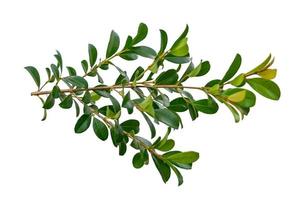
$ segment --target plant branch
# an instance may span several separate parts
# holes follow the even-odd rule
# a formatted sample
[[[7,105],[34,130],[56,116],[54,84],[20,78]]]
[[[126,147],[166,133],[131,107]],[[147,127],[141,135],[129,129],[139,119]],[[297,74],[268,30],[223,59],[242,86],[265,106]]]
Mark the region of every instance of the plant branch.
[[[201,90],[205,92],[206,92],[206,89],[203,87],[193,86],[175,85],[160,85],[150,84],[146,84],[142,82],[143,83],[136,83],[135,85],[132,83],[130,83],[126,85],[120,85],[102,86],[92,87],[86,88],[68,89],[61,89],[60,92],[65,93],[70,93],[82,91],[97,90],[117,89],[124,88],[137,88],[135,87],[144,88],[156,88],[183,89],[190,89]],[[32,96],[46,95],[51,93],[51,91],[49,90],[47,91],[40,91],[32,92],[31,95]]]

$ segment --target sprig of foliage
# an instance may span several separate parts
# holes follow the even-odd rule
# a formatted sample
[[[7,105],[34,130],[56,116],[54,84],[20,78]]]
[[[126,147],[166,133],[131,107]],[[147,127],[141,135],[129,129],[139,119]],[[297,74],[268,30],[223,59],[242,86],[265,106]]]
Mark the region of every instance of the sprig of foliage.
[[[138,151],[133,157],[132,164],[136,169],[148,164],[151,157],[164,182],[168,182],[172,170],[177,177],[179,186],[184,182],[179,169],[191,169],[194,162],[198,160],[199,154],[193,151],[183,151],[174,150],[175,141],[169,137],[172,130],[184,127],[179,113],[188,111],[193,121],[201,114],[215,114],[219,108],[218,102],[227,105],[237,123],[247,115],[256,102],[255,93],[243,87],[247,84],[256,92],[269,99],[276,100],[280,99],[280,89],[271,79],[276,77],[277,69],[270,69],[275,59],[270,55],[260,64],[248,72],[236,75],[242,63],[241,55],[237,54],[229,68],[221,79],[210,80],[205,86],[188,86],[183,83],[189,79],[206,75],[210,69],[209,61],[201,61],[195,65],[190,56],[187,42],[188,26],[172,45],[167,49],[168,39],[167,33],[160,29],[161,43],[158,52],[149,46],[139,45],[147,36],[148,28],[145,24],[141,23],[135,36],[128,36],[123,48],[120,48],[120,40],[118,35],[115,31],[111,31],[105,58],[100,60],[95,45],[88,44],[88,60],[82,60],[81,64],[84,74],[80,76],[74,67],[64,66],[61,53],[57,50],[55,57],[57,62],[46,68],[47,79],[42,86],[38,69],[32,66],[25,67],[37,85],[37,91],[30,93],[41,100],[44,111],[43,121],[47,118],[47,111],[53,107],[57,101],[62,109],[69,109],[75,106],[77,119],[73,132],[80,134],[84,132],[91,126],[99,139],[105,141],[110,135],[113,145],[119,148],[119,155],[124,155],[129,145]],[[132,114],[136,110],[141,113],[150,130],[150,138],[154,139],[158,133],[155,124],[166,124],[167,130],[164,136],[158,136],[153,142],[139,135],[141,119],[122,119],[123,108],[127,110],[128,114]],[[113,61],[116,56],[129,61],[136,60],[139,56],[151,59],[150,64],[144,68],[139,66],[132,75],[128,76],[127,72],[117,66]],[[119,74],[114,83],[110,85],[105,84],[101,73],[105,70],[117,70]],[[196,99],[189,91],[203,91],[206,97],[202,99]],[[95,86],[89,86],[88,77],[95,77],[99,83]],[[45,86],[52,84],[52,90],[43,90]],[[171,99],[167,93],[172,93],[178,97]],[[176,64],[168,69],[163,69],[171,63]],[[117,100],[116,95],[122,97],[122,101]],[[66,85],[67,89],[62,89],[62,84]],[[105,104],[105,98],[111,103]],[[63,68],[66,69],[63,76]],[[78,105],[82,104],[83,109]]]

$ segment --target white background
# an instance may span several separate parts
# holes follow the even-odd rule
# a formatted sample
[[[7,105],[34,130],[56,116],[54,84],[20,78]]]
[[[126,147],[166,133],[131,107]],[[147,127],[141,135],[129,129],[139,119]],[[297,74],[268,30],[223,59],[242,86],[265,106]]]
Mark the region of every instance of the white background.
[[[42,1],[0,0],[0,58],[1,72],[0,125],[0,199],[130,199],[180,199],[187,198],[191,199],[218,200],[278,199],[301,200],[301,186],[300,85],[300,56],[301,34],[300,27],[301,11],[297,1],[288,0],[284,1],[234,1],[199,1],[193,0],[177,1],[91,1],[64,1],[60,0]],[[135,35],[139,22],[145,22],[149,28],[149,36],[144,43],[158,49],[159,43],[159,28],[166,29],[172,41],[182,32],[186,23],[190,26],[189,41],[191,54],[196,62],[201,58],[210,60],[213,68],[208,75],[192,83],[201,85],[212,78],[221,78],[237,52],[241,53],[243,60],[242,71],[246,71],[259,63],[271,52],[276,58],[275,66],[279,73],[276,81],[282,89],[282,96],[278,103],[258,96],[256,106],[245,120],[236,124],[228,110],[222,106],[218,114],[211,116],[203,115],[192,123],[188,115],[183,115],[184,129],[176,131],[171,135],[176,141],[176,147],[181,150],[195,150],[200,152],[201,158],[190,171],[183,171],[184,183],[180,188],[174,175],[167,185],[163,183],[153,164],[138,170],[134,169],[131,164],[133,150],[129,150],[125,157],[120,157],[110,141],[103,142],[97,139],[91,129],[83,134],[77,135],[73,133],[73,127],[76,119],[73,110],[62,110],[57,107],[50,111],[46,122],[40,122],[42,113],[39,100],[30,96],[30,92],[36,88],[23,66],[33,65],[45,74],[44,68],[54,61],[53,55],[58,48],[62,53],[65,64],[77,67],[80,72],[80,60],[87,57],[87,43],[95,44],[103,58],[111,28],[121,35],[122,43],[128,34]],[[130,71],[148,60],[139,59],[134,65],[128,62],[120,62],[122,66]],[[148,137],[149,130],[144,126],[141,132]],[[115,75],[108,75],[106,80],[112,81]],[[163,134],[163,128],[158,133]]]

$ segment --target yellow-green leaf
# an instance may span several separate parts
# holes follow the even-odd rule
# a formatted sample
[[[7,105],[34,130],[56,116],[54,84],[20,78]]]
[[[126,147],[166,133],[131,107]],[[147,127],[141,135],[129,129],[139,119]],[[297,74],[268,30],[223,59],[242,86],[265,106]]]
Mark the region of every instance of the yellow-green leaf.
[[[277,69],[267,69],[263,71],[258,73],[259,76],[265,79],[270,79],[268,80],[273,79],[276,77],[277,73]]]
[[[232,101],[230,102],[234,102],[236,103],[240,102],[244,100],[246,96],[246,91],[244,90],[237,92],[229,96],[228,95],[228,100]]]

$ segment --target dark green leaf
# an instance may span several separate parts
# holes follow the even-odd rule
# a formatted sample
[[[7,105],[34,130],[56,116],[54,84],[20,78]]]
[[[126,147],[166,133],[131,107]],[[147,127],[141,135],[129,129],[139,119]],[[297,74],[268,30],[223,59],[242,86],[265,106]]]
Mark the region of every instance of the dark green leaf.
[[[75,107],[76,111],[76,117],[78,117],[80,113],[80,109],[78,103],[74,100]]]
[[[60,90],[59,86],[55,85],[52,90],[52,94],[53,98],[58,98],[60,95]]]
[[[199,115],[198,116],[198,111],[196,109],[192,104],[188,104],[188,108],[189,112],[190,115],[192,120],[195,120]]]
[[[30,74],[38,87],[39,90],[40,87],[40,76],[38,71],[35,67],[31,66],[28,66],[24,68],[30,73]]]
[[[58,80],[60,79],[60,74],[58,68],[59,67],[53,64],[51,64],[51,67],[50,65],[53,75],[54,73],[54,75],[57,81]]]
[[[238,54],[237,53],[233,61],[228,70],[220,82],[220,84],[224,83],[229,80],[236,74],[239,69],[241,65],[241,56]]]
[[[257,92],[263,96],[272,100],[279,100],[281,93],[280,89],[277,84],[270,80],[259,78],[254,78],[250,79],[247,79],[247,83]]]
[[[169,126],[176,129],[178,128],[180,123],[180,119],[178,115],[174,112],[168,109],[164,108],[165,109],[156,109],[155,112],[155,118],[160,121]]]
[[[136,53],[132,52],[123,52],[125,53],[121,53],[119,56],[124,59],[129,61],[136,60],[138,57]]]
[[[76,70],[72,67],[68,66],[67,69],[70,77],[71,76],[76,76],[77,75]]]
[[[143,76],[141,76],[144,71],[144,70],[140,65],[134,72],[130,79],[131,82],[140,80],[142,77]]]
[[[178,186],[182,185],[183,183],[183,177],[179,170],[175,167],[172,165],[170,165],[171,169],[173,170],[177,177],[178,181]]]
[[[50,109],[54,106],[55,100],[52,95],[53,94],[49,94],[43,106],[44,109]]]
[[[133,158],[132,161],[133,166],[138,169],[142,167],[144,165],[144,161],[143,156],[140,152],[138,153],[136,153]]]
[[[198,160],[199,158],[199,153],[191,151],[187,151],[189,152],[184,152],[178,153],[168,156],[163,156],[166,158],[171,161],[179,163],[187,164],[192,163]]]
[[[73,101],[72,95],[69,95],[67,96],[63,99],[59,105],[61,108],[68,109],[72,107]]]
[[[93,129],[95,133],[98,138],[104,141],[108,138],[108,130],[105,124],[101,121],[96,118],[94,118],[93,121]]]
[[[87,73],[88,69],[89,65],[88,67],[88,62],[86,60],[82,60],[81,62],[81,66],[82,66],[84,72]]]
[[[170,168],[165,162],[153,155],[152,156],[152,157],[156,167],[159,172],[164,183],[165,183],[169,180],[170,176],[171,173]]]
[[[76,123],[75,127],[74,128],[75,133],[81,133],[85,131],[89,128],[91,121],[91,115],[89,114],[83,114],[78,120]]]
[[[109,41],[106,53],[106,58],[109,58],[110,57],[117,52],[118,49],[120,44],[120,39],[118,35],[115,31],[111,30],[113,31],[111,32]]]
[[[143,23],[140,23],[138,29],[136,36],[134,37],[132,41],[132,45],[134,45],[142,41],[147,36],[148,30],[147,25]]]
[[[156,85],[171,85],[176,83],[178,79],[178,75],[176,70],[172,69],[162,72],[156,79],[155,82]]]
[[[173,100],[170,102],[170,106],[168,108],[173,111],[178,112],[184,112],[188,109],[187,104],[187,103],[183,97],[178,97],[180,98],[177,98]]]
[[[124,97],[122,103],[122,107],[127,108],[127,110],[129,114],[133,113],[133,109],[134,105],[131,99],[130,98],[130,92],[128,92]]]
[[[161,42],[160,49],[158,54],[162,54],[165,50],[168,42],[168,38],[167,34],[164,30],[160,29]]]
[[[151,133],[151,138],[154,138],[156,134],[156,130],[152,122],[147,115],[142,112],[141,112],[147,123],[150,129]]]
[[[86,91],[84,94],[83,98],[82,96],[82,100],[85,104],[89,104],[91,101],[91,95],[89,91]]]
[[[130,36],[128,36],[126,40],[125,46],[124,46],[123,50],[127,50],[131,48],[132,46],[132,42],[133,38]]]
[[[207,98],[209,99],[203,99],[196,101],[192,102],[193,105],[197,111],[202,112],[208,114],[215,114],[218,110],[219,109],[218,105],[214,100],[213,98],[209,97]]]
[[[133,132],[133,133],[137,134],[139,132],[139,128],[140,124],[139,121],[138,121],[134,119],[130,119],[130,120],[125,121],[122,123],[120,125],[123,131],[125,131],[129,133]]]
[[[133,46],[132,51],[135,53],[143,57],[150,58],[152,59],[156,57],[157,53],[156,55],[155,49],[154,51],[152,48],[145,46],[136,46],[138,47],[134,47]]]
[[[119,155],[121,156],[125,155],[127,148],[126,143],[122,142],[119,144]]]
[[[195,77],[202,76],[208,73],[210,69],[210,63],[207,61],[203,62],[202,62],[187,75],[190,77]]]
[[[96,62],[97,58],[97,50],[95,46],[91,44],[88,45],[89,58],[90,66],[93,67]]]
[[[88,83],[83,77],[77,76],[69,76],[62,79],[64,80],[64,81],[70,84],[79,88],[88,88]]]
[[[57,66],[61,69],[61,73],[62,71],[63,63],[61,54],[57,49],[56,52],[57,54],[54,55],[57,60],[58,64],[57,62]]]
[[[173,63],[180,64],[182,64],[187,63],[191,61],[191,58],[188,56],[184,57],[180,57],[174,56],[170,54],[168,54],[165,58],[165,60],[167,60]]]

